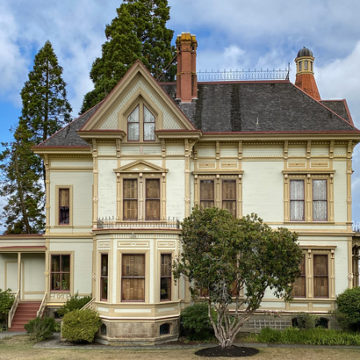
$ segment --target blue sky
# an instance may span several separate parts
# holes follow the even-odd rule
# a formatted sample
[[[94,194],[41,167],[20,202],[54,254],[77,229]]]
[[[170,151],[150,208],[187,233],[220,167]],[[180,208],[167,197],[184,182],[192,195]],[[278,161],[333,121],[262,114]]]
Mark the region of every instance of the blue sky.
[[[315,75],[322,99],[338,99],[346,98],[354,121],[360,128],[360,28],[359,23],[360,1],[356,0],[304,0],[300,1],[290,0],[221,0],[169,0],[172,15],[167,27],[174,29],[174,36],[186,31],[196,34],[198,42],[198,70],[214,69],[285,68],[290,61],[291,67],[291,80],[294,81],[294,59],[299,49],[307,45],[315,55]],[[116,9],[121,4],[120,0],[58,0],[0,0],[0,142],[11,140],[10,128],[16,126],[21,110],[21,100],[19,94],[33,65],[34,56],[47,40],[51,41],[60,63],[64,70],[63,77],[67,84],[68,98],[72,106],[74,117],[79,112],[84,94],[92,88],[89,73],[93,60],[101,54],[101,44],[105,41],[104,28],[116,15]],[[360,221],[360,144],[354,151],[353,200],[353,221]]]

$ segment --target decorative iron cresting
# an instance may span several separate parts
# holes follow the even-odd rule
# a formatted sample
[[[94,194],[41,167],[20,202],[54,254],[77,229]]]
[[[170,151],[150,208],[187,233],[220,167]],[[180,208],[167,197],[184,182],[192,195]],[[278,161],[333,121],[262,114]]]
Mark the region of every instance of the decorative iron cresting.
[[[289,80],[290,63],[287,68],[283,69],[248,69],[234,70],[230,69],[205,71],[197,71],[197,79],[199,82],[224,81],[246,81],[269,80]]]

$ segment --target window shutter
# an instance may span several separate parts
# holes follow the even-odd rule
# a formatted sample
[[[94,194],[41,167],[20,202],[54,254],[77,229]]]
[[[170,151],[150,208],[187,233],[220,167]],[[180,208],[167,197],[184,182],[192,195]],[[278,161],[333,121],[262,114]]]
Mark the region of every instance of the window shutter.
[[[125,255],[125,253],[122,257],[122,301],[145,301],[145,255],[142,254],[138,255]]]
[[[227,210],[234,216],[236,216],[236,180],[223,180],[222,183],[222,207]]]
[[[214,181],[212,180],[201,180],[200,183],[200,204],[201,208],[209,208],[214,206]]]
[[[126,220],[137,220],[138,216],[138,191],[137,180],[135,179],[124,179],[123,182],[123,219]]]
[[[328,297],[329,293],[328,284],[329,283],[328,276],[328,255],[314,255],[313,260],[314,287],[314,297]]]
[[[293,287],[293,296],[296,297],[306,297],[306,279],[305,260],[305,255],[303,255],[300,265],[300,276],[296,279],[294,284]]]
[[[158,179],[146,179],[146,203],[145,216],[146,220],[160,220],[160,180]]]

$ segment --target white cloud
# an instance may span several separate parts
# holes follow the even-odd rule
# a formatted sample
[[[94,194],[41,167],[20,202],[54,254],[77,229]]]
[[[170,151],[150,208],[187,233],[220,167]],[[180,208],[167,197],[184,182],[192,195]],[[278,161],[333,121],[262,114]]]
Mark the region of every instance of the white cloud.
[[[14,84],[18,84],[26,72],[26,59],[21,56],[20,48],[17,46],[16,41],[17,35],[19,31],[17,24],[14,17],[4,5],[0,4],[0,11],[1,15],[0,20],[0,78],[0,95],[5,96],[6,98],[16,102],[18,98],[17,94],[14,90]]]

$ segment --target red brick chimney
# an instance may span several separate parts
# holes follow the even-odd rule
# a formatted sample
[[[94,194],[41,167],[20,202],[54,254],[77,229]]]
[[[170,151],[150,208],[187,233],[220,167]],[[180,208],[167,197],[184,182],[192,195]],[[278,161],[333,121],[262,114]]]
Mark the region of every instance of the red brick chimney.
[[[295,60],[297,72],[296,73],[296,78],[295,85],[299,87],[315,99],[317,100],[321,100],[320,96],[314,76],[313,67],[314,59],[312,51],[305,47],[299,51]]]
[[[196,37],[188,33],[183,33],[178,36],[176,41],[177,51],[177,78],[176,99],[182,102],[191,102],[192,100],[197,98],[197,86],[196,63],[196,54],[197,44]]]

